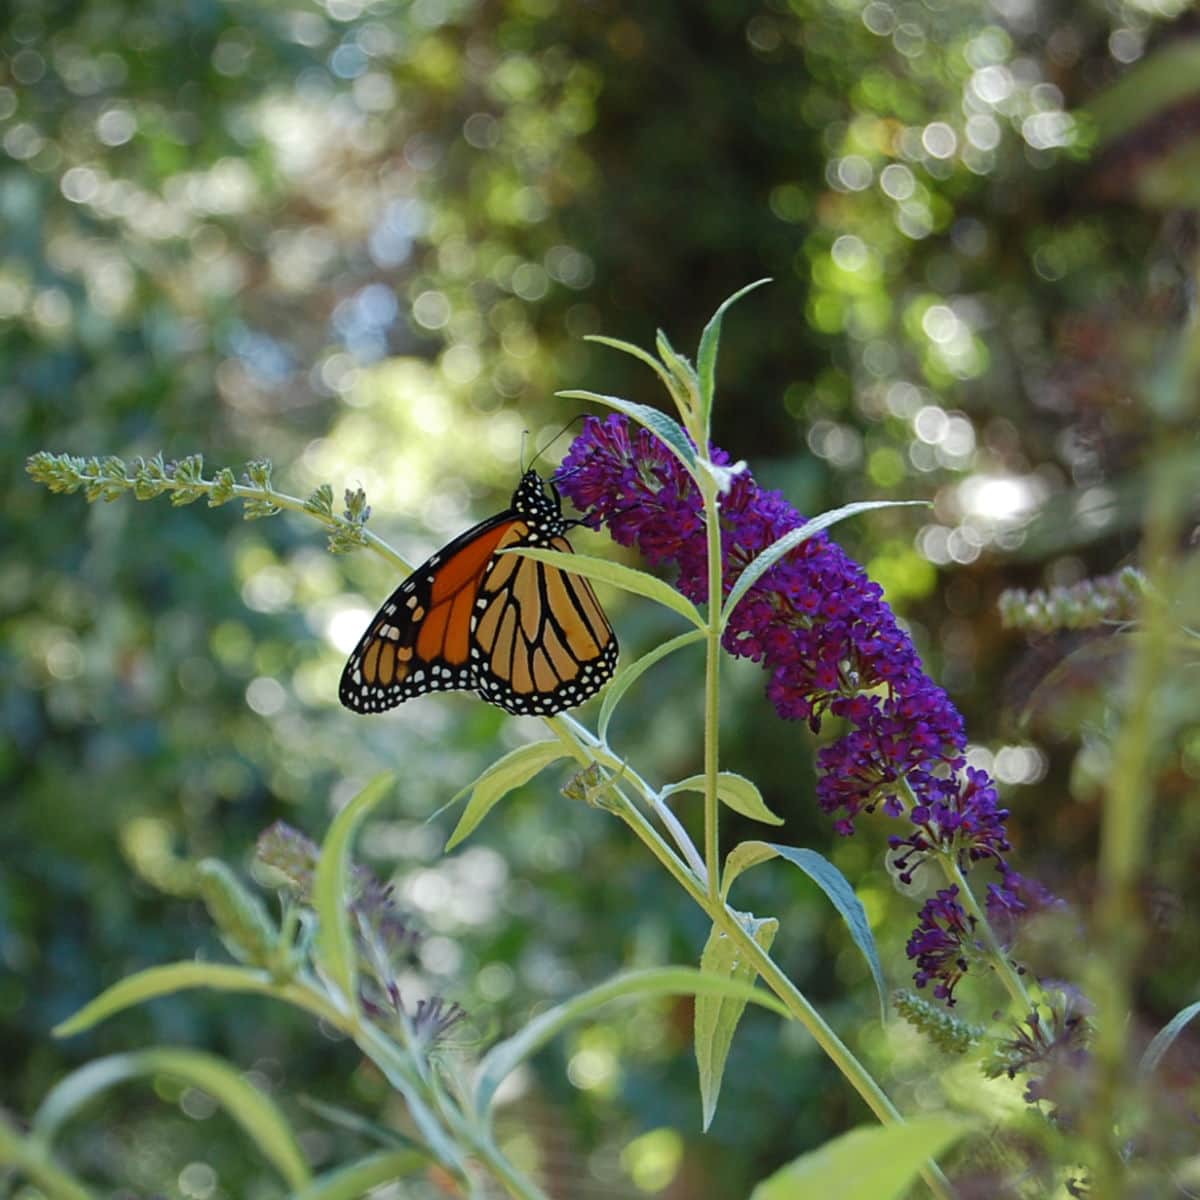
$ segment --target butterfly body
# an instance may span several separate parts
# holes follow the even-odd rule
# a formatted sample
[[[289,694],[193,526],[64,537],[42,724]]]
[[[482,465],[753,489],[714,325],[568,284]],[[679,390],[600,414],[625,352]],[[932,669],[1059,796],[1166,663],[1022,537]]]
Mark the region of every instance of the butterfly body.
[[[605,684],[614,671],[618,652],[615,635],[586,579],[504,550],[533,546],[571,553],[557,491],[547,492],[539,474],[531,470],[523,475],[509,508],[462,533],[410,575],[381,607],[345,666],[338,691],[342,704],[356,712],[382,712],[408,699],[434,691],[475,689],[482,698],[512,713],[550,715],[582,703]]]

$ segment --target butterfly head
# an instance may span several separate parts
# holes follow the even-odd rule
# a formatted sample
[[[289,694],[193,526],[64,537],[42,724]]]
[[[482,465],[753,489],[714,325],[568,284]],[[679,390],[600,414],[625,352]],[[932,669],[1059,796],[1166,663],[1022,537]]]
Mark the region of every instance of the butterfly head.
[[[530,469],[525,472],[512,497],[512,508],[518,513],[542,522],[553,521],[561,517],[561,503],[556,489],[551,485],[550,493],[547,492],[545,483],[537,471]]]

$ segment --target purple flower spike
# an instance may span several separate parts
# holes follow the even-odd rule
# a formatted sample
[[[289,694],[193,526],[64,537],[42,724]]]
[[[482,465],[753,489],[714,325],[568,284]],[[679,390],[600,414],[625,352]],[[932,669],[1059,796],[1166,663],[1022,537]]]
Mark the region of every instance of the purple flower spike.
[[[893,816],[901,812],[902,778],[916,789],[938,790],[937,776],[960,769],[966,739],[962,719],[943,690],[926,677],[910,638],[898,625],[877,584],[822,533],[802,543],[760,579],[733,612],[722,642],[729,653],[761,663],[771,674],[767,693],[782,717],[804,721],[817,733],[827,713],[847,720],[852,731],[819,753],[821,807],[834,818],[839,832],[852,833],[857,814],[883,805]],[[707,600],[706,543],[700,493],[681,463],[648,431],[615,414],[602,421],[589,417],[555,478],[560,488],[593,528],[605,523],[620,545],[636,545],[653,565],[676,565],[678,590],[697,603]],[[740,471],[721,500],[724,593],[728,593],[745,567],[764,549],[805,520],[779,493],[760,489],[748,471]],[[728,455],[714,449],[714,462],[728,463]]]
[[[1000,806],[995,786],[985,771],[967,766],[964,778],[932,778],[925,781],[922,800],[909,814],[915,829],[908,837],[891,836],[888,843],[893,849],[906,848],[894,861],[903,883],[911,882],[913,870],[934,850],[954,855],[960,867],[966,868],[972,863],[991,858],[1002,870],[1007,870],[1003,855],[1011,849],[1004,826],[1009,812]],[[1020,875],[1010,872],[1019,881]]]
[[[939,891],[925,903],[919,914],[919,922],[907,945],[907,955],[918,964],[913,978],[919,989],[932,982],[934,995],[951,1007],[955,1003],[953,990],[968,968],[967,952],[975,922],[957,901],[958,887],[953,885]]]
[[[802,720],[818,733],[827,714],[843,720],[849,730],[818,752],[818,801],[840,834],[853,834],[857,815],[881,808],[891,817],[910,816],[912,832],[892,839],[903,880],[931,853],[951,854],[962,868],[990,860],[1006,878],[991,904],[1021,903],[1004,856],[1010,848],[1005,829],[1007,814],[986,771],[966,767],[964,721],[944,691],[927,677],[911,640],[867,574],[822,533],[796,547],[758,580],[734,610],[722,638],[727,652],[759,663],[770,673],[767,694],[782,718]],[[617,543],[637,547],[652,564],[677,568],[677,589],[696,603],[707,601],[706,541],[702,497],[681,462],[651,433],[614,414],[603,421],[589,417],[556,476],[557,485],[593,528],[606,524]],[[741,470],[720,500],[723,593],[727,595],[744,569],[767,547],[805,520],[779,493],[760,489],[749,472]],[[922,909],[922,922],[909,943],[909,956],[918,959],[917,985],[936,979],[935,994],[948,1001],[967,961],[949,944],[968,930],[952,889],[941,892]],[[726,464],[730,457],[713,447],[712,460]]]

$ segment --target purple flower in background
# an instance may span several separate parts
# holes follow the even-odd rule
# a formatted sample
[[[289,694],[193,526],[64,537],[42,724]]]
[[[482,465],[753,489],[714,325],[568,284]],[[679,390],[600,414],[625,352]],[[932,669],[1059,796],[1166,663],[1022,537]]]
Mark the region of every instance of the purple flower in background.
[[[988,886],[986,909],[988,920],[1005,947],[1012,946],[1021,922],[1036,914],[1065,908],[1065,903],[1042,884],[1019,873],[1004,865],[1002,885],[992,884]]]
[[[1010,850],[1004,825],[1007,814],[986,771],[966,767],[964,722],[945,692],[926,676],[914,646],[883,599],[881,587],[822,533],[803,542],[761,577],[734,610],[722,640],[727,652],[759,663],[770,673],[767,694],[782,717],[804,721],[817,733],[827,713],[846,721],[849,731],[818,752],[818,801],[842,835],[853,833],[857,814],[879,808],[896,817],[908,807],[914,831],[892,843],[907,849],[899,861],[906,875],[932,850],[954,853],[961,866],[988,859],[1000,869],[1006,882],[993,889],[1001,904],[1013,877],[1003,856]],[[676,587],[695,603],[707,601],[706,541],[702,501],[698,488],[678,459],[650,432],[615,414],[602,421],[589,417],[556,476],[557,484],[593,528],[606,524],[617,543],[637,547],[652,564],[677,567]],[[758,553],[805,520],[779,493],[760,489],[749,472],[741,470],[720,500],[724,595]],[[929,956],[918,930],[909,946],[910,957]],[[930,966],[918,966],[918,984],[938,974]],[[714,448],[713,461],[726,465],[730,457]],[[948,999],[954,983],[939,983]]]
[[[955,1003],[953,995],[954,988],[968,968],[967,952],[975,922],[957,901],[958,887],[953,885],[939,891],[924,904],[919,914],[918,926],[911,936],[906,948],[908,956],[918,964],[913,980],[920,989],[932,981],[934,995],[951,1006]]]
[[[1000,806],[996,788],[987,773],[974,767],[966,767],[965,778],[930,778],[922,790],[922,801],[908,813],[915,829],[909,837],[890,836],[889,845],[894,849],[907,848],[894,859],[902,883],[910,883],[916,866],[934,849],[954,854],[961,868],[989,857],[1006,873],[1003,889],[990,885],[995,891],[1007,893],[1009,878],[1021,882],[1021,876],[1007,869],[1003,856],[1010,848],[1005,827],[1008,811]],[[1014,890],[1012,903],[1020,903]]]

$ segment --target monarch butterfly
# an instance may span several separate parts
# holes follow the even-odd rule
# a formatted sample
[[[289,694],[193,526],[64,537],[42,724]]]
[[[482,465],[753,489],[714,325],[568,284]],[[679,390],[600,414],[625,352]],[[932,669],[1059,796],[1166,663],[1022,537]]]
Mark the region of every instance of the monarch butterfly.
[[[565,552],[573,550],[564,535],[571,522],[562,516],[560,496],[551,481],[549,495],[539,474],[526,470],[508,508],[459,535],[409,576],[381,607],[345,665],[338,690],[342,704],[357,712],[376,713],[432,691],[475,689],[483,699],[515,714],[551,715],[579,704],[599,690],[613,674],[618,654],[616,636],[586,579],[521,555],[499,553],[502,549],[540,546]]]

